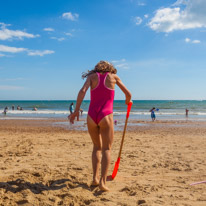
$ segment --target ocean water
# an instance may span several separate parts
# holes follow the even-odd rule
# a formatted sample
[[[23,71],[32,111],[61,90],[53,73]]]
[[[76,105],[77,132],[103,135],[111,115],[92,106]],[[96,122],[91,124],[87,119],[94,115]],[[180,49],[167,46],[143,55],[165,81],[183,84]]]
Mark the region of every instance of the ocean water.
[[[182,120],[186,119],[185,112],[186,107],[189,111],[188,119],[194,120],[198,120],[202,121],[206,120],[206,100],[199,101],[191,100],[134,100],[132,109],[130,115],[130,119],[145,120],[150,120],[150,114],[149,110],[154,107],[160,110],[155,112],[157,119],[170,120]],[[74,107],[76,102],[77,101],[0,101],[0,115],[0,119],[29,118],[66,118],[69,114],[69,106],[71,102],[74,102]],[[123,100],[114,100],[114,118],[119,119],[125,118],[127,106]],[[84,110],[82,118],[86,118],[87,113],[89,106],[90,101],[87,100],[82,102],[81,108]],[[5,116],[2,112],[6,106],[9,108],[7,113]],[[23,110],[17,110],[17,106],[23,107]],[[32,110],[35,106],[38,110],[33,112]],[[12,110],[12,105],[14,105],[15,109],[16,110]]]

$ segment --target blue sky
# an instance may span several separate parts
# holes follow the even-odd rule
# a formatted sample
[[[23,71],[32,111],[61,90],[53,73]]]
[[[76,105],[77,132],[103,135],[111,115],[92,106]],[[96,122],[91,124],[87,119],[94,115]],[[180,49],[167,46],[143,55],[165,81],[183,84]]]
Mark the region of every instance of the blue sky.
[[[0,100],[66,100],[75,99],[79,90],[84,82],[81,78],[81,73],[93,68],[98,61],[105,60],[112,62],[118,70],[118,74],[124,83],[132,93],[134,99],[198,99],[206,99],[205,89],[206,65],[205,55],[206,51],[206,0],[104,0],[100,1],[94,0],[87,1],[83,0],[43,0],[22,0],[16,1],[9,0],[0,2]],[[116,93],[116,99],[124,99],[124,95],[117,88]],[[90,98],[88,92],[86,99]]]

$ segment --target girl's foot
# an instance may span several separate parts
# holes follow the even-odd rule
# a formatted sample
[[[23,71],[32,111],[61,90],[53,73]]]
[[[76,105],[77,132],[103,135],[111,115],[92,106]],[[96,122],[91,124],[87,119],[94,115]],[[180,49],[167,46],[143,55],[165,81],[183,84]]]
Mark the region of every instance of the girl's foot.
[[[100,183],[99,188],[101,191],[106,191],[104,192],[109,191],[109,188],[102,184],[101,185]]]
[[[93,180],[92,184],[90,185],[93,186],[99,186],[99,181],[97,180]]]
[[[108,189],[110,188],[106,187],[106,178],[103,179],[102,176],[100,180],[99,188],[101,191],[105,191],[105,192],[110,190]]]

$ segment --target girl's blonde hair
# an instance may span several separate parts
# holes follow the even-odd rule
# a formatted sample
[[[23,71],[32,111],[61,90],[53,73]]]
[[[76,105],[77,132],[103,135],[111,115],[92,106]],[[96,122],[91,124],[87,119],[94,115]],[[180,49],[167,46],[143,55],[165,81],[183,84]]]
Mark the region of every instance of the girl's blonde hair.
[[[89,75],[97,72],[104,73],[108,72],[116,74],[117,72],[116,68],[110,63],[106,61],[100,61],[100,63],[99,61],[93,70],[88,70],[88,72],[84,72],[82,75],[82,77],[83,79],[89,76]]]

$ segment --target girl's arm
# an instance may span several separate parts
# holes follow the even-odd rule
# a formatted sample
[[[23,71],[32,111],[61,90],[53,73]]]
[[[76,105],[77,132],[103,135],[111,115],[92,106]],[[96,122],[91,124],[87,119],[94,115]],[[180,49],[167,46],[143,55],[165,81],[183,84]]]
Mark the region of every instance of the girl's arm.
[[[118,76],[116,74],[116,83],[118,86],[122,91],[125,95],[126,101],[125,99],[125,104],[129,104],[129,103],[131,100],[131,93],[130,92],[122,82]]]
[[[84,98],[87,91],[90,86],[90,77],[88,77],[82,88],[80,90],[77,97],[76,105],[74,113],[72,113],[72,114],[68,116],[68,118],[73,125],[74,121],[74,120],[76,116],[79,116],[79,112],[81,104]]]

